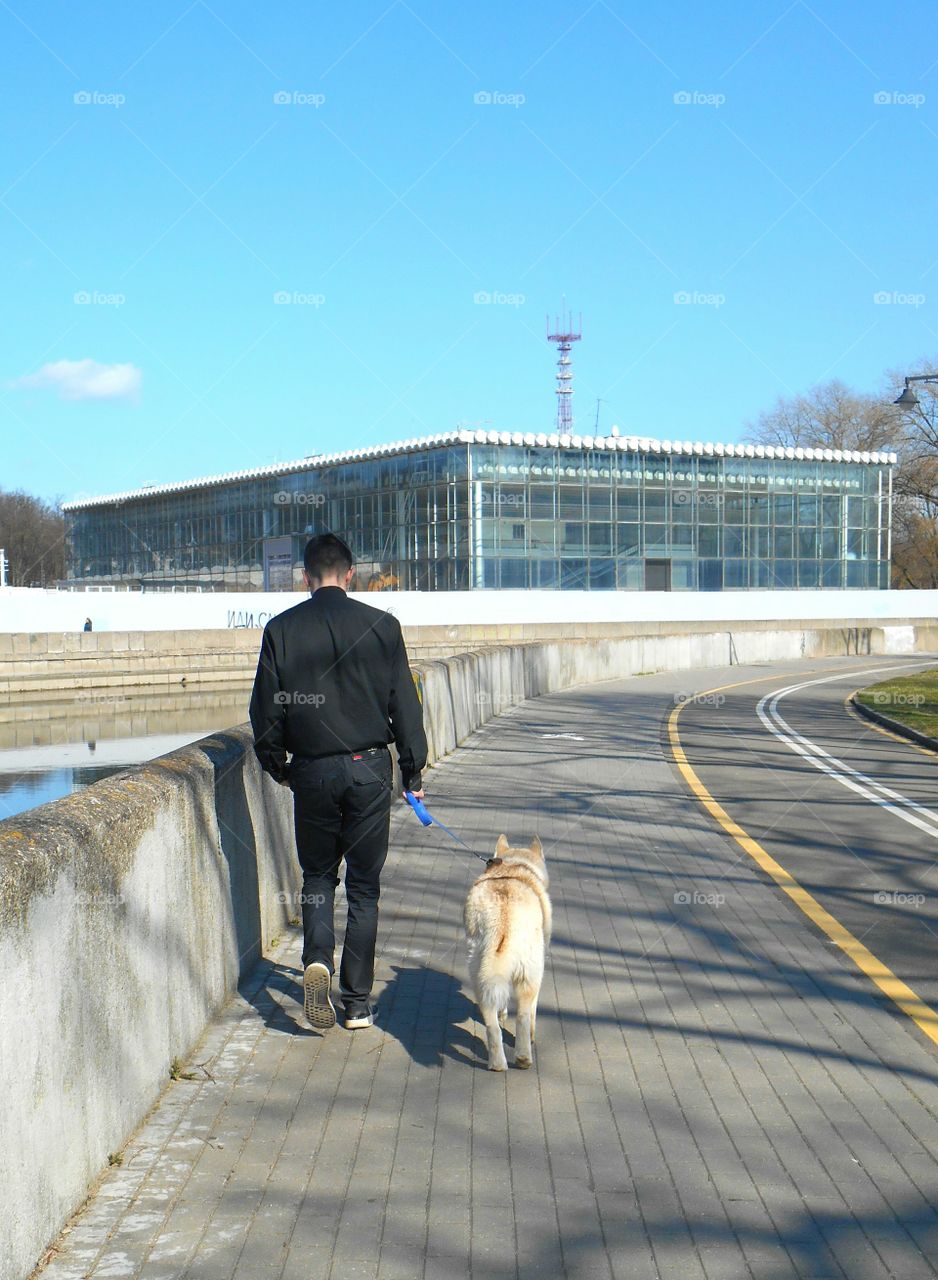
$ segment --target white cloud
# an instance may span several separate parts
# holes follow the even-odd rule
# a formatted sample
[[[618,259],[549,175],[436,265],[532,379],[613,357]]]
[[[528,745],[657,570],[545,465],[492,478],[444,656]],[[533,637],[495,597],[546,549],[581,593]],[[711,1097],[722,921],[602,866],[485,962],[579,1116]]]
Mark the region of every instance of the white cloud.
[[[45,364],[37,372],[17,379],[13,386],[24,387],[52,387],[58,389],[59,398],[70,401],[91,400],[108,400],[138,398],[142,384],[142,371],[132,364],[104,364],[88,358],[81,360],[60,360]]]

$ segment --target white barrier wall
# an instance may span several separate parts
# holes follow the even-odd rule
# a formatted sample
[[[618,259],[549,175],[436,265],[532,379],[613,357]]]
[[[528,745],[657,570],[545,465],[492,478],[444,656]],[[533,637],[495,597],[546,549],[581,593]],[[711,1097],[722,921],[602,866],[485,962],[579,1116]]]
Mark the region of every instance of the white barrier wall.
[[[799,591],[661,592],[489,591],[441,593],[362,593],[355,596],[372,606],[392,611],[405,626],[505,623],[709,621],[887,619],[922,619],[938,617],[938,591]],[[153,631],[263,627],[271,617],[307,598],[303,593],[222,593],[206,594],[69,592],[0,587],[0,632],[28,633],[80,631],[89,616],[96,631]]]

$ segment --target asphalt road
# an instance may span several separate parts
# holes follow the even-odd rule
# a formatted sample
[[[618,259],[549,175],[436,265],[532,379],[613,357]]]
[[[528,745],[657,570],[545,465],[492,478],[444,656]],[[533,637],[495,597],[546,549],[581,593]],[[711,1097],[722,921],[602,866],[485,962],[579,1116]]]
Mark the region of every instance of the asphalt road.
[[[851,691],[878,681],[938,664],[938,659],[915,656],[848,659],[764,668],[714,672],[715,680],[685,701],[676,726],[688,761],[716,802],[866,947],[933,1008],[938,1009],[938,757],[883,734],[844,706]]]

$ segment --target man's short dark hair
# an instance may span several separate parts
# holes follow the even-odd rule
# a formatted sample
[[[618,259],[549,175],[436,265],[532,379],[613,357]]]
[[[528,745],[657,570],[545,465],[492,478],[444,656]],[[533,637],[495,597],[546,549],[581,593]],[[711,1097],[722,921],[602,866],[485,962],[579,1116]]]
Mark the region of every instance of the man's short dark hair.
[[[354,560],[350,549],[345,542],[332,533],[313,536],[306,545],[304,553],[304,566],[309,579],[321,581],[326,577],[342,576],[353,566]]]

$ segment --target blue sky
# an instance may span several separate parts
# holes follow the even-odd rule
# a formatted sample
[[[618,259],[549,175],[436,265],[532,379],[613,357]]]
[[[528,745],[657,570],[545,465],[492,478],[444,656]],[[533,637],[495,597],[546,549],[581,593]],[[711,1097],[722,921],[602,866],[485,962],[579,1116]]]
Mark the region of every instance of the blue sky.
[[[884,370],[938,356],[938,239],[934,236],[938,123],[938,9],[924,3],[674,3],[656,8],[620,0],[462,5],[390,0],[339,5],[178,0],[151,6],[2,0],[0,15],[4,147],[0,185],[2,486],[66,498],[235,469],[475,424],[506,430],[552,430],[554,354],[544,339],[545,319],[565,298],[584,323],[575,356],[577,429],[609,428],[664,438],[734,440],[775,399],[834,377],[874,390]]]

